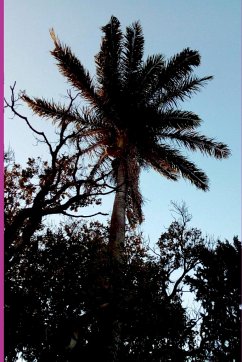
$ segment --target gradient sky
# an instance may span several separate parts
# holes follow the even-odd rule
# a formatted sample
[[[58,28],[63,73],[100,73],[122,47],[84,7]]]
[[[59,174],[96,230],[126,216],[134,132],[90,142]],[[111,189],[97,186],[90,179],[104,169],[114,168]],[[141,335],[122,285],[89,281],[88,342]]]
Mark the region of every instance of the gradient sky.
[[[94,56],[99,50],[101,35],[100,27],[106,24],[113,14],[121,21],[123,29],[134,21],[140,20],[145,35],[145,55],[161,53],[169,57],[187,47],[199,50],[202,57],[201,66],[195,71],[199,76],[213,75],[215,79],[190,100],[182,104],[182,109],[191,110],[200,115],[204,122],[201,127],[201,132],[220,141],[228,144],[232,152],[230,159],[221,161],[204,157],[198,154],[190,154],[192,159],[208,174],[210,181],[210,191],[205,193],[197,189],[189,183],[182,180],[175,183],[164,179],[154,172],[144,173],[141,182],[141,188],[145,199],[144,212],[146,221],[141,228],[146,238],[155,241],[172,220],[170,201],[185,201],[193,217],[192,224],[213,238],[230,239],[235,235],[240,235],[241,205],[240,179],[241,137],[241,115],[240,110],[241,88],[241,56],[240,51],[241,21],[240,0],[138,0],[125,0],[121,1],[109,0],[91,0],[87,1],[75,0],[42,1],[24,0],[20,1],[8,0],[5,5],[5,97],[9,96],[9,86],[16,82],[16,89],[26,90],[28,95],[59,101],[69,87],[64,78],[59,74],[54,60],[49,52],[53,47],[48,30],[53,27],[60,39],[71,47],[74,52],[93,75],[95,71]],[[19,119],[10,119],[10,113],[5,111],[5,149],[10,145],[15,151],[16,161],[23,163],[30,156],[44,156],[44,149],[39,146],[35,146],[35,142],[27,126]],[[50,122],[34,118],[28,110],[22,107],[18,110],[29,116],[40,130],[45,129],[50,136]],[[110,197],[102,206],[106,211],[111,212],[112,205]]]

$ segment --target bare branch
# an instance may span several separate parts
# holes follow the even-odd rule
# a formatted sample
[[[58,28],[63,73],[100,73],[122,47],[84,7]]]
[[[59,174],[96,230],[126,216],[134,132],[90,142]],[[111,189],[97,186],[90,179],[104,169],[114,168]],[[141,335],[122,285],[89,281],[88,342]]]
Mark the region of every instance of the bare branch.
[[[99,212],[89,215],[76,215],[70,214],[64,211],[61,213],[66,216],[77,218],[85,218],[97,216],[98,215],[107,216],[110,214],[106,213]]]
[[[6,106],[4,107],[8,108],[9,107],[13,113],[15,115],[24,120],[30,129],[36,134],[42,137],[43,137],[44,141],[48,146],[51,154],[53,153],[53,150],[51,145],[49,141],[44,132],[37,131],[30,123],[27,117],[19,113],[16,109],[16,102],[21,98],[15,98],[15,94],[14,92],[16,84],[16,82],[15,81],[14,86],[10,86],[11,92],[11,103],[9,103],[4,97],[4,99]]]

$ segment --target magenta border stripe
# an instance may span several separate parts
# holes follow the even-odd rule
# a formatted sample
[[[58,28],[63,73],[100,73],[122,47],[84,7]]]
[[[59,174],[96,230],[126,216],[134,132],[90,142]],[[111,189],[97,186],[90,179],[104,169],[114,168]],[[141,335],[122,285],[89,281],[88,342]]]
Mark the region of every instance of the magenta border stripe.
[[[1,109],[0,124],[0,155],[1,159],[0,180],[0,227],[0,281],[0,324],[0,360],[4,362],[4,242],[3,233],[4,227],[3,214],[4,192],[3,194],[4,180],[4,170],[3,166],[4,162],[4,118],[4,82],[4,0],[0,0],[0,36],[0,65],[1,69],[0,88]]]

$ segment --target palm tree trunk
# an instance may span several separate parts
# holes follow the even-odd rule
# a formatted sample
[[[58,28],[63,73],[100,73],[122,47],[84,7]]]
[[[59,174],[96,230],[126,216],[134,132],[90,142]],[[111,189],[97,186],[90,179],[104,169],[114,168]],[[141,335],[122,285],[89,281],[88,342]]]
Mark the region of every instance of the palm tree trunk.
[[[124,162],[121,161],[118,168],[117,177],[117,189],[114,201],[113,209],[111,219],[109,239],[109,249],[112,260],[115,263],[122,263],[123,258],[122,253],[124,245],[125,235],[125,222],[126,200],[126,191],[127,187],[126,186],[125,169]]]
[[[108,362],[114,362],[119,361],[119,353],[121,342],[122,321],[120,319],[120,306],[122,302],[122,267],[124,264],[123,250],[125,238],[125,223],[126,201],[126,192],[127,188],[126,183],[125,166],[123,161],[121,159],[117,172],[117,188],[114,201],[110,227],[109,240],[110,268],[110,289],[112,297],[111,304],[111,309],[109,318],[106,318],[106,337],[107,344],[106,348],[107,354],[104,359]]]

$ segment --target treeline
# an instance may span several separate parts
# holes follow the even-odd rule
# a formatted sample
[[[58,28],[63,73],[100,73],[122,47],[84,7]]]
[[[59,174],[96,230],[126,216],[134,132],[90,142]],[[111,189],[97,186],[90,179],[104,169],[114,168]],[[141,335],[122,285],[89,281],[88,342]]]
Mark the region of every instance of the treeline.
[[[15,361],[20,352],[26,361],[83,361],[98,360],[107,353],[108,344],[106,340],[113,313],[113,307],[118,308],[119,318],[122,323],[122,331],[119,355],[120,361],[238,361],[240,350],[240,256],[241,244],[237,238],[232,241],[221,241],[211,242],[208,238],[204,238],[200,230],[190,227],[189,223],[191,218],[185,205],[174,205],[178,217],[160,237],[155,246],[150,245],[139,235],[131,229],[127,230],[124,250],[125,260],[119,278],[120,289],[116,296],[111,284],[113,279],[108,250],[108,238],[109,228],[99,222],[88,222],[82,218],[77,221],[63,220],[58,226],[51,228],[43,222],[39,224],[28,243],[22,243],[23,235],[31,223],[27,218],[15,231],[16,236],[13,242],[6,240],[5,249],[6,254],[5,287],[5,345],[6,361]],[[30,198],[38,198],[38,189],[33,180],[43,179],[43,171],[41,167],[36,167],[36,160],[30,159],[24,169],[17,165],[8,152],[6,156],[5,213],[7,225],[11,225],[22,210],[28,207]]]

